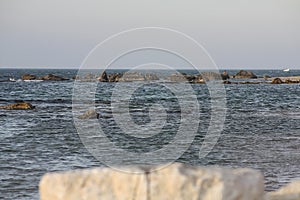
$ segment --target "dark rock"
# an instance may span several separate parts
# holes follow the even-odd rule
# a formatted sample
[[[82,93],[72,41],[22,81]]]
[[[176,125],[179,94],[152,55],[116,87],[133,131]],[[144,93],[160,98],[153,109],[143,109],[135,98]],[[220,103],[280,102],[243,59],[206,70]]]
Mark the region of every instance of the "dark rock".
[[[241,70],[233,77],[236,78],[243,79],[247,79],[251,78],[252,79],[256,79],[257,77],[254,73],[250,71]]]
[[[228,71],[224,71],[221,75],[223,81],[224,80],[230,79],[230,77],[228,73],[226,72]]]
[[[4,106],[0,106],[0,109],[15,110],[31,110],[35,108],[36,107],[30,104],[31,103],[24,102],[21,102],[17,103]]]
[[[82,115],[77,118],[81,119],[99,119],[99,113],[98,113],[93,109],[89,109],[87,112]]]
[[[274,84],[283,84],[284,83],[280,78],[276,78],[274,79],[273,79],[271,83]]]
[[[97,78],[98,81],[103,82],[109,82],[109,81],[106,71],[103,71],[100,77]]]
[[[227,80],[225,80],[224,82],[223,80],[223,84],[231,84],[233,83]]]
[[[74,80],[79,80],[79,76],[77,75],[76,75],[71,78]]]
[[[37,78],[37,76],[30,74],[26,74],[22,75],[21,79],[24,80],[36,80]]]
[[[173,82],[181,82],[198,83],[205,83],[205,81],[203,79],[202,75],[198,74],[199,75],[188,75],[184,73],[175,73],[168,77],[169,80]]]
[[[45,76],[39,78],[40,80],[53,81],[62,81],[69,80],[69,79],[55,75],[51,74],[49,74]]]

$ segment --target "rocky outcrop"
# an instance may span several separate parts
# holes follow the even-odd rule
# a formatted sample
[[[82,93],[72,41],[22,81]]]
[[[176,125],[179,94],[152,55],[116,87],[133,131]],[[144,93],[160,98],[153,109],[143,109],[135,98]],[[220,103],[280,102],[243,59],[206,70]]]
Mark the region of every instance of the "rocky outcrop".
[[[271,83],[274,84],[283,84],[284,83],[280,78],[276,78],[274,79],[273,79]]]
[[[51,74],[49,74],[45,76],[39,78],[40,80],[51,81],[63,81],[68,80],[70,79],[59,76]]]
[[[31,104],[27,102],[18,102],[18,103],[2,106],[0,106],[0,109],[13,110],[31,110],[35,108],[36,107]]]
[[[158,80],[158,78],[156,74],[143,74],[139,72],[125,72],[119,79],[120,82],[124,82],[141,81],[149,81]]]
[[[234,78],[243,79],[256,79],[257,77],[253,72],[244,70],[240,70],[234,77]]]
[[[41,200],[65,200],[86,199],[93,200],[100,199],[111,200],[132,199],[145,200],[149,199],[158,200],[162,199],[167,200],[194,200],[198,199],[205,200],[262,200],[264,193],[263,177],[261,173],[257,171],[249,169],[224,169],[211,167],[207,168],[199,167],[193,167],[178,163],[165,167],[159,167],[152,171],[148,168],[144,167],[134,166],[117,170],[109,168],[98,168],[87,170],[81,170],[58,173],[49,173],[43,176],[39,186]]]
[[[89,109],[91,110],[85,111],[87,112],[77,118],[81,119],[99,119],[99,113],[98,113],[93,109]]]
[[[171,75],[167,78],[171,81],[174,82],[181,82],[198,83],[205,83],[201,75],[200,74],[196,75],[188,75],[184,73],[175,73]]]
[[[272,192],[267,193],[265,197],[265,200],[299,200],[300,198],[300,180],[293,182],[284,187],[279,189],[279,190]]]
[[[22,75],[21,79],[24,80],[36,80],[37,78],[37,76],[35,75],[29,74],[25,74],[23,75]]]

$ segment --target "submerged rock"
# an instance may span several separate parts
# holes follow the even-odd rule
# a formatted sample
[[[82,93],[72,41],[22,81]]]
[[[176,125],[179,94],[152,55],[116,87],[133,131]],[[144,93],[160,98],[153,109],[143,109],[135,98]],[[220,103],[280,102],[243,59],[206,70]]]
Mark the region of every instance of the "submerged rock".
[[[39,78],[40,80],[53,81],[63,81],[68,80],[70,79],[59,76],[51,74],[49,74],[45,76]]]
[[[256,79],[257,77],[253,72],[244,70],[240,70],[234,77],[234,78],[245,79]]]
[[[36,107],[31,104],[27,102],[16,102],[18,103],[2,106],[0,106],[0,109],[15,110],[30,110],[35,108]]]
[[[89,109],[87,112],[82,115],[77,118],[81,119],[99,119],[99,113],[98,113],[93,109]]]
[[[29,74],[25,74],[23,75],[22,75],[21,79],[24,80],[36,80],[37,78],[37,76],[35,75]]]
[[[193,200],[197,199],[206,200],[262,200],[264,193],[263,177],[261,173],[255,170],[249,169],[231,169],[208,167],[195,167],[189,166],[179,163],[175,163],[166,167],[157,166],[155,170],[151,171],[145,167],[137,166],[128,167],[121,170],[117,170],[110,168],[97,168],[86,170],[81,170],[58,173],[49,173],[43,176],[39,186],[41,200],[52,200],[85,199],[94,200],[98,199],[113,200],[129,199],[144,200],[150,199],[157,200],[163,199],[166,200]]]

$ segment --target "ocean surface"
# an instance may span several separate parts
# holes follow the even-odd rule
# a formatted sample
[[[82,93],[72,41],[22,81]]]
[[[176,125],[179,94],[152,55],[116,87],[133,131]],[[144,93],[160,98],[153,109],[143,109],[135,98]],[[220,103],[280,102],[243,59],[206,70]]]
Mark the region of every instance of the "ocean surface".
[[[70,78],[77,74],[77,70],[35,69],[0,69],[0,105],[5,105],[19,100],[23,100],[37,107],[33,110],[0,110],[0,199],[39,199],[38,185],[43,173],[103,166],[105,164],[91,155],[82,143],[75,127],[72,112],[72,98],[74,81],[60,81],[26,82],[22,81],[10,82],[8,78],[20,79],[21,75],[27,73],[43,76],[50,73]],[[274,85],[270,84],[258,84],[224,85],[226,92],[226,118],[223,131],[217,143],[209,154],[205,158],[199,159],[199,150],[204,137],[208,129],[211,116],[211,105],[209,92],[206,84],[195,84],[191,86],[198,99],[200,116],[198,123],[199,127],[193,142],[177,161],[194,165],[214,165],[232,167],[247,167],[260,170],[265,176],[266,191],[274,190],[300,176],[300,84],[293,84]],[[119,125],[115,123],[111,109],[111,95],[116,83],[98,83],[95,98],[97,110],[100,114],[99,123],[108,138],[125,151],[142,153],[159,149],[173,140],[179,129],[182,111],[175,93],[162,87],[159,82],[150,84],[146,83],[135,90],[129,102],[131,114],[131,120],[137,125],[146,125],[152,120],[149,116],[149,109],[152,103],[161,103],[166,110],[166,122],[162,130],[157,127],[150,127],[157,134],[147,139],[143,139],[127,136],[132,133],[122,131]],[[280,70],[252,70],[257,76],[269,75],[273,77],[280,76],[300,76],[300,70],[292,70],[287,73]],[[118,83],[125,86],[130,90],[132,83]],[[161,109],[151,110],[156,113],[159,118]],[[238,71],[228,70],[229,74],[233,75]],[[105,159],[115,159],[113,154]]]

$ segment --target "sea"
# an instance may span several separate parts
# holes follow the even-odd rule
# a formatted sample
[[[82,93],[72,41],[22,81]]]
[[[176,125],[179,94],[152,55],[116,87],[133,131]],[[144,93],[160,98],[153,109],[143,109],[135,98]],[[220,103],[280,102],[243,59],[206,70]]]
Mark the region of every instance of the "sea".
[[[205,157],[199,157],[199,152],[210,125],[212,114],[210,92],[206,84],[191,84],[192,91],[198,102],[199,107],[195,116],[200,115],[193,127],[181,128],[183,113],[187,112],[180,103],[174,92],[164,86],[162,82],[140,84],[137,88],[132,88],[133,83],[111,83],[99,82],[96,87],[95,96],[95,102],[96,110],[100,115],[98,122],[109,140],[129,154],[134,153],[143,154],[149,152],[154,152],[173,142],[178,134],[184,135],[192,130],[196,130],[194,138],[188,146],[174,161],[199,166],[218,166],[234,168],[253,168],[261,171],[265,178],[265,191],[272,191],[300,177],[300,84],[224,84],[225,94],[225,120],[221,131],[214,145]],[[22,101],[28,102],[35,106],[35,110],[0,110],[0,199],[39,199],[39,182],[45,173],[105,166],[116,158],[113,152],[104,153],[100,158],[96,156],[87,148],[80,136],[72,108],[75,82],[71,79],[79,72],[74,69],[0,69],[0,106]],[[123,85],[121,94],[131,94],[129,101],[129,119],[128,126],[132,125],[136,130],[122,126],[114,121],[112,109],[112,92],[119,85]],[[67,81],[34,81],[30,82],[18,81],[24,73],[40,76],[51,74],[71,78]],[[260,77],[267,75],[272,77],[289,76],[300,76],[300,70],[291,70],[287,73],[280,70],[252,70],[253,73]],[[164,119],[166,122],[161,129],[161,123],[153,123],[150,127],[146,125],[152,121],[151,115],[159,118],[158,122]],[[143,137],[139,138],[139,126],[143,126],[143,132],[151,131],[152,135],[148,138]],[[234,75],[238,70],[226,70],[230,75]],[[126,162],[127,156],[126,152],[122,157],[122,161]],[[126,95],[121,96],[119,101],[123,101]],[[151,104],[159,105],[152,109]],[[160,110],[165,110],[161,117]],[[178,149],[183,142],[179,141]],[[190,94],[185,94],[188,99]],[[165,157],[161,156],[162,162]],[[130,131],[134,132],[132,137]]]

